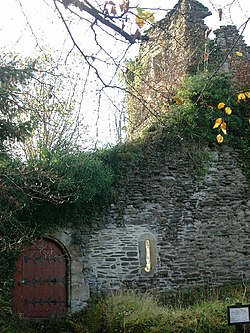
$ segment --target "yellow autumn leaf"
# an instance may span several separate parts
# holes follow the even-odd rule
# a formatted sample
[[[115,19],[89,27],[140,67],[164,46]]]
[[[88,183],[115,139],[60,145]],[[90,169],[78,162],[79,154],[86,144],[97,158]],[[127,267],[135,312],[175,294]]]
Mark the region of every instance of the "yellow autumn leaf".
[[[217,118],[213,127],[213,129],[217,128],[222,124],[223,120],[222,118]]]
[[[220,102],[217,107],[219,109],[223,109],[225,107],[225,103],[221,102]]]
[[[227,126],[226,122],[222,122],[220,126],[220,128],[224,134],[227,134]]]
[[[246,95],[243,93],[239,93],[238,96],[238,101],[243,100],[247,99],[246,98]]]
[[[250,98],[250,92],[246,92],[244,94],[248,97],[246,98]]]
[[[220,134],[219,133],[216,137],[218,143],[223,143],[224,139],[224,137]]]
[[[175,100],[176,104],[181,105],[185,104],[184,103],[183,100],[178,97],[174,97],[173,99]]]
[[[155,20],[154,15],[152,11],[143,9],[139,7],[135,8],[137,9],[137,17],[145,22],[148,21],[153,24],[155,23]],[[137,21],[136,23],[138,24]]]
[[[237,51],[236,50],[235,54],[240,57],[244,56],[243,55],[241,52]]]
[[[232,109],[230,107],[226,107],[225,109],[225,113],[228,115],[230,115],[232,113]]]
[[[250,118],[248,120],[250,125]]]
[[[145,20],[140,18],[141,17],[136,16],[135,21],[137,25],[141,28],[146,22]]]

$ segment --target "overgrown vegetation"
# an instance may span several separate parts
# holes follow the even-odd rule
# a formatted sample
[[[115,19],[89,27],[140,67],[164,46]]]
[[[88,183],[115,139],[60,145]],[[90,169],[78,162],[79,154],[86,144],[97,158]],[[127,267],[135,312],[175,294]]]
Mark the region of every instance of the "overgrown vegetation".
[[[250,300],[249,285],[229,285],[229,286],[217,288],[184,290],[170,294],[162,295],[161,301],[149,294],[141,294],[133,292],[123,292],[111,295],[101,298],[93,299],[86,309],[81,313],[76,314],[62,320],[55,319],[43,321],[24,321],[19,318],[12,319],[4,324],[1,328],[1,333],[18,333],[22,332],[33,333],[43,332],[50,333],[60,333],[64,332],[79,333],[111,333],[115,332],[124,333],[202,333],[230,333],[235,331],[235,327],[227,325],[227,306],[240,302],[246,305]],[[246,325],[245,333],[250,332]]]
[[[177,92],[172,104],[161,118],[161,123],[157,121],[148,128],[144,133],[145,137],[155,138],[159,137],[169,143],[182,142],[187,145],[201,144],[204,153],[204,146],[213,146],[219,149],[220,143],[216,137],[223,137],[223,144],[227,144],[235,149],[239,152],[239,163],[250,181],[250,125],[249,121],[250,117],[250,101],[250,92],[240,93],[236,92],[231,76],[226,73],[221,73],[213,76],[209,73],[201,73],[186,78],[182,89]],[[220,123],[216,127],[215,124],[219,119]],[[193,157],[195,160],[195,151]]]

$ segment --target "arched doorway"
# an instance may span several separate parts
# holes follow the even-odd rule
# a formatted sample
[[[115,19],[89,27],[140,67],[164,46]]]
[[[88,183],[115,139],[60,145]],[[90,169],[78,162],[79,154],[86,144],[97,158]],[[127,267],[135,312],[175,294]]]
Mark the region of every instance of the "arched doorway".
[[[33,242],[25,247],[19,259],[16,264],[16,269],[14,277],[15,283],[13,294],[13,311],[20,314],[26,318],[47,318],[53,316],[62,316],[66,314],[68,301],[68,268],[69,258],[64,249],[56,242],[48,238],[44,238]]]

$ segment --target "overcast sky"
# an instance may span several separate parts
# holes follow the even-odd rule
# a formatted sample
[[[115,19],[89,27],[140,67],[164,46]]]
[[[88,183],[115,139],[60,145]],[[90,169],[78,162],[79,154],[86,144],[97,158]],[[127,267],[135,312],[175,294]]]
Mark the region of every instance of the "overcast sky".
[[[62,24],[53,11],[53,0],[37,0],[33,1],[27,0],[10,0],[1,2],[0,21],[0,45],[18,49],[22,52],[27,53],[32,52],[36,41],[30,30],[31,27],[39,39],[43,36],[44,42],[53,46],[58,47],[64,39],[66,34],[65,29]],[[250,16],[250,0],[201,0],[200,2],[209,8],[213,15],[212,15],[205,20],[206,24],[215,30],[221,25],[234,24],[239,28]],[[178,2],[175,0],[131,0],[131,5],[138,5],[142,7],[149,7],[165,9],[171,9]],[[244,32],[245,39],[250,45],[250,24],[249,22]],[[223,8],[223,13],[222,20],[219,21],[218,9]],[[165,15],[165,11],[159,11],[156,17],[160,18]],[[27,18],[30,24],[30,28],[27,24]],[[20,2],[23,7],[21,9]]]

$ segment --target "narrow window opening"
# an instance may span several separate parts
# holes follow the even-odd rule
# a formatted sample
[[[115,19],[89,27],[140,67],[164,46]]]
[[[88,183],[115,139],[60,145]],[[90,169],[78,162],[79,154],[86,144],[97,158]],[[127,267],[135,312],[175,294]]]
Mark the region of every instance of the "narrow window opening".
[[[147,239],[145,243],[146,247],[146,264],[145,268],[144,268],[146,272],[150,272],[151,268],[151,264],[150,251],[150,240]]]
[[[148,232],[141,235],[140,236],[138,241],[139,255],[140,260],[141,274],[147,276],[154,276],[152,275],[156,272],[157,262],[157,258],[156,239],[155,237],[152,233]]]

